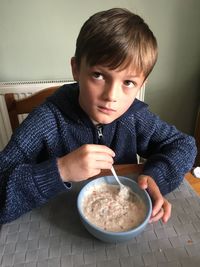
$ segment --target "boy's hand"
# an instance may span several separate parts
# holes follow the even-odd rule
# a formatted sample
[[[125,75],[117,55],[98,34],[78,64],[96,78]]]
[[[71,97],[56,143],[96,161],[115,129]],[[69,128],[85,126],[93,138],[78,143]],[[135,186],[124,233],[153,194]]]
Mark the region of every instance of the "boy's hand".
[[[96,175],[100,173],[102,169],[111,169],[113,162],[113,158],[115,154],[111,149],[106,146],[102,145],[86,144],[66,155],[58,159],[57,164],[58,162],[58,168],[61,176],[64,182],[76,182],[80,181],[85,180]]]
[[[171,215],[171,205],[162,195],[157,185],[153,179],[149,176],[144,175],[140,175],[138,178],[138,182],[139,186],[143,189],[147,189],[149,194],[152,199],[153,205],[152,215],[150,221],[151,222],[155,222],[159,220],[160,219],[162,219],[163,223],[166,223],[169,219]]]

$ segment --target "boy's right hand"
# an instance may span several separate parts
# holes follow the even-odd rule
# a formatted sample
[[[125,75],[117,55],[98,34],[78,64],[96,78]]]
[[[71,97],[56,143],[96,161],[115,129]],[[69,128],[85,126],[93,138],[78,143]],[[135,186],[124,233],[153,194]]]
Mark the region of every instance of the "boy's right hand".
[[[58,167],[61,177],[64,182],[76,182],[84,180],[99,174],[102,169],[111,169],[114,162],[113,159],[116,153],[106,146],[102,145],[86,144],[66,155],[62,157],[57,160]]]

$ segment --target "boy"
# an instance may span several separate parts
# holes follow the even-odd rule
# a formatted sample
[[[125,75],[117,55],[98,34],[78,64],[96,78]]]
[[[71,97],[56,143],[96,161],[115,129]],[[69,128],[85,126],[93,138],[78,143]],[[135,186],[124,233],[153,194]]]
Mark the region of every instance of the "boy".
[[[157,58],[157,42],[152,32],[141,18],[127,10],[116,8],[94,14],[85,24],[84,24],[77,39],[75,56],[71,60],[72,71],[74,79],[78,83],[63,86],[43,104],[34,110],[15,132],[6,148],[0,154],[0,223],[4,223],[15,219],[24,213],[44,203],[61,192],[70,190],[72,182],[77,182],[88,179],[97,174],[103,169],[111,169],[113,164],[128,163],[137,163],[136,153],[147,159],[143,174],[138,178],[138,182],[141,187],[147,189],[153,200],[152,222],[161,219],[167,223],[171,213],[171,204],[162,196],[178,187],[181,182],[185,173],[192,168],[196,153],[195,143],[193,138],[180,132],[176,128],[165,123],[147,109],[147,105],[135,99],[137,94],[153,68]]]

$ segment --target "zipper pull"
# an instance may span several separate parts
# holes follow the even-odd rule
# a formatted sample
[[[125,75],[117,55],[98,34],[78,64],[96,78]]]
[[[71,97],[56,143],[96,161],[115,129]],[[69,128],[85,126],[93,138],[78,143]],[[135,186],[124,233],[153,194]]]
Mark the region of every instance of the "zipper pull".
[[[101,125],[98,125],[97,128],[98,139],[102,139],[103,138],[102,127]]]

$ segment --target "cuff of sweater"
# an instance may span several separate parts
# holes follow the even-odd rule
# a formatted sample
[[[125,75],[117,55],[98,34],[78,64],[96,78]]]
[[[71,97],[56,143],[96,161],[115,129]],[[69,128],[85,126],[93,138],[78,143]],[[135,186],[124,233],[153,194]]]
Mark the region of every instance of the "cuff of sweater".
[[[66,191],[66,189],[70,189],[71,187],[71,183],[65,183],[61,180],[57,165],[57,163],[56,159],[52,159],[41,163],[36,165],[35,166],[33,170],[34,174],[35,183],[36,183],[41,194],[47,199],[48,199],[55,196],[59,193]]]
[[[149,167],[145,169],[144,168],[143,174],[149,176],[153,178],[160,190],[163,195],[164,195],[170,192],[172,190],[169,187],[169,185],[165,179],[164,180],[165,174],[157,167]]]
[[[150,176],[154,179],[159,188],[161,193],[164,195],[165,195],[171,192],[177,188],[181,183],[183,180],[184,176],[175,176],[174,173],[169,173],[171,172],[166,173],[165,170],[162,170],[158,167],[154,167],[156,166],[145,169],[143,172],[143,174]]]

